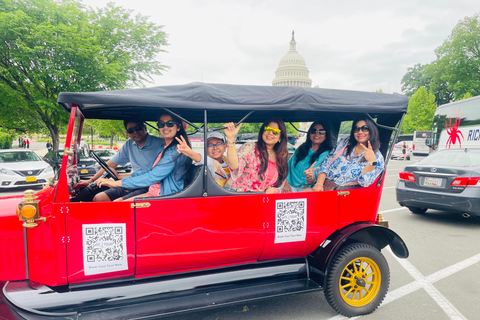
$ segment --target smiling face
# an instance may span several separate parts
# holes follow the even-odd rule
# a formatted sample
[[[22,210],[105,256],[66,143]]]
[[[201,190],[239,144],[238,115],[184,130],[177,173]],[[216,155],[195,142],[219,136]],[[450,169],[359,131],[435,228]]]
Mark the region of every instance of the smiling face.
[[[319,130],[324,130],[323,126],[320,124],[318,124],[313,127],[312,127],[311,131],[315,130],[315,133],[310,132],[309,135],[310,139],[312,142],[312,146],[318,146],[325,141],[326,137],[326,133],[322,134],[318,133]]]
[[[136,144],[141,145],[146,141],[147,135],[147,131],[145,125],[142,123],[128,122],[126,126],[127,133],[128,137],[136,143]],[[131,132],[133,129],[133,133],[128,133],[129,129]],[[140,128],[140,130],[136,130]]]
[[[168,127],[166,124],[163,128],[159,128],[159,132],[163,138],[164,138],[166,143],[168,144],[173,141],[177,133],[180,129],[178,125],[176,124],[172,127]],[[169,121],[174,121],[170,115],[163,115],[159,117],[159,122],[167,123]]]
[[[226,146],[224,142],[222,140],[215,138],[209,138],[207,142],[207,155],[212,158],[220,162],[224,162],[223,161],[222,157],[226,150]],[[211,149],[208,145],[215,145]],[[215,146],[220,143],[222,144],[219,146]]]
[[[280,141],[281,136],[281,132],[277,135],[274,134],[273,131],[268,132],[268,133],[264,130],[262,137],[263,140],[267,146],[273,146]],[[274,122],[270,122],[265,128],[269,127],[273,129],[279,129],[279,128],[278,124]]]
[[[362,131],[364,130],[359,130],[358,132],[354,132],[354,136],[356,141],[366,146],[368,146],[368,141],[370,138],[370,134],[368,130]],[[358,122],[354,125],[358,128],[362,128],[363,126],[367,126],[367,123],[364,121],[362,120]]]

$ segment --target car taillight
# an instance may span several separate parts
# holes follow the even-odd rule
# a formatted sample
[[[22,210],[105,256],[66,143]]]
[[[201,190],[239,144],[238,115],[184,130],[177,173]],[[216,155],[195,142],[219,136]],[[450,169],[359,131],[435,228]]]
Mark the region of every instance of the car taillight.
[[[416,182],[416,180],[413,174],[411,173],[403,172],[399,172],[399,179],[402,180],[413,182]]]
[[[457,177],[459,178],[455,178],[453,182],[452,180],[451,186],[470,187],[480,187],[480,177]]]
[[[412,144],[412,150],[415,150],[415,144]]]

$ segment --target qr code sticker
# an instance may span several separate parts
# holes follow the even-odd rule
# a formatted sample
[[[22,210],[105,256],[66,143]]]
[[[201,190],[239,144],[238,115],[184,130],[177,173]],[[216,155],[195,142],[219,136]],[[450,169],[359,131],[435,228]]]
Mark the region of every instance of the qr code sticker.
[[[126,224],[89,224],[83,226],[83,244],[84,266],[84,271],[85,275],[89,275],[105,273],[124,270],[128,270],[126,243]]]
[[[300,241],[304,241],[306,237],[307,205],[307,199],[294,199],[290,200],[277,200],[276,203],[275,243],[280,243]]]

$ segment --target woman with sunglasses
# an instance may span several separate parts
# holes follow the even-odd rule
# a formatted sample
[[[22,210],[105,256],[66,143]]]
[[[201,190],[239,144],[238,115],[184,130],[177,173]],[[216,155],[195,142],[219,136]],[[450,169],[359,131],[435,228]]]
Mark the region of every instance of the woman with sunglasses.
[[[310,127],[305,142],[297,148],[292,156],[288,161],[288,175],[287,180],[288,184],[285,191],[298,192],[304,191],[305,189],[314,185],[316,181],[316,176],[314,173],[320,166],[324,160],[328,155],[332,148],[330,135],[325,126],[319,121],[315,121]]]
[[[227,184],[226,188],[237,192],[256,191],[271,193],[278,193],[282,188],[288,173],[288,167],[287,160],[288,156],[287,141],[287,134],[284,122],[278,118],[273,118],[264,122],[260,129],[256,143],[244,143],[237,153],[235,142],[235,137],[238,133],[241,125],[235,127],[234,123],[231,122],[224,125],[226,128],[224,132],[227,138],[227,161],[231,174],[231,178]]]
[[[384,168],[384,159],[379,150],[380,146],[379,133],[375,123],[367,117],[361,117],[354,121],[352,127],[349,137],[341,140],[337,145],[335,149],[325,160],[320,168],[316,183],[313,188],[314,191],[322,191],[333,190],[336,186],[359,185],[366,187],[372,184]]]
[[[131,176],[115,181],[107,179],[98,179],[97,186],[121,187],[127,189],[137,189],[143,187],[149,187],[148,192],[125,200],[132,200],[138,197],[148,197],[163,196],[175,193],[183,189],[189,178],[187,175],[191,160],[186,156],[177,152],[176,147],[178,142],[175,138],[183,137],[187,144],[190,145],[187,135],[180,119],[169,114],[162,114],[157,124],[159,132],[163,139],[163,142],[157,151],[157,155],[150,165],[150,170],[145,172],[139,173],[134,172]],[[121,201],[124,199],[120,198],[114,201]]]

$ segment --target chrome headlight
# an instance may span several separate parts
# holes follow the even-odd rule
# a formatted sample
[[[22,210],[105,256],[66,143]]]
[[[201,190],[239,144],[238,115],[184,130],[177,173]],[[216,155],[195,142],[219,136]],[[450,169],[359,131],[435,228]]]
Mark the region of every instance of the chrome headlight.
[[[4,168],[0,168],[0,172],[1,174],[10,175],[16,175],[16,173],[11,170]]]

